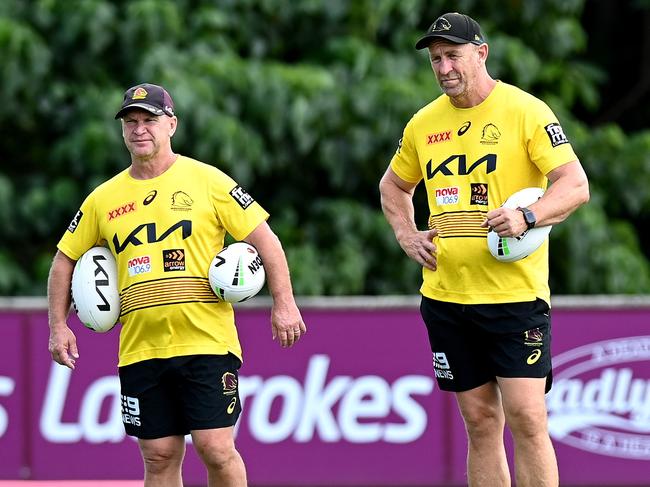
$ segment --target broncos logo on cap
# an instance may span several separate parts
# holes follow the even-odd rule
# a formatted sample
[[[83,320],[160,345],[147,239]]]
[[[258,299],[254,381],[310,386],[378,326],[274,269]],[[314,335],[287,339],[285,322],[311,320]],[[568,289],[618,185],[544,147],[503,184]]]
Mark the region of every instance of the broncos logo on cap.
[[[434,31],[445,31],[450,30],[452,26],[451,25],[449,21],[443,17],[442,17],[438,19],[437,19],[433,26],[431,30]]]
[[[134,92],[132,96],[133,101],[134,100],[139,99],[145,99],[148,93],[144,88],[140,87],[138,87]]]

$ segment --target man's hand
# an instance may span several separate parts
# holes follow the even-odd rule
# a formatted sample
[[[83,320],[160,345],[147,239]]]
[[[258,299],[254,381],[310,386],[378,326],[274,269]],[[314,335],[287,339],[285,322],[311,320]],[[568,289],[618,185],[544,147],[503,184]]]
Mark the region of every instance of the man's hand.
[[[501,207],[491,211],[486,214],[486,220],[480,225],[483,227],[492,229],[501,237],[516,237],[524,233],[528,228],[522,212],[518,210]]]
[[[408,256],[424,267],[433,271],[437,270],[436,246],[433,242],[434,237],[438,234],[437,230],[418,231],[414,219],[413,193],[418,182],[409,182],[400,178],[389,165],[379,185],[382,209],[395,234],[397,241]]]
[[[265,268],[267,282],[273,301],[273,305],[271,314],[272,332],[273,340],[278,339],[282,347],[290,347],[296,343],[306,331],[306,326],[294,299],[287,261],[279,240],[265,220],[255,228],[244,240],[257,248]]]
[[[274,340],[278,339],[281,346],[285,348],[293,346],[307,331],[306,326],[295,303],[287,305],[281,305],[274,303],[272,310],[272,335]]]
[[[424,267],[434,271],[437,269],[437,257],[436,259],[437,248],[433,241],[434,238],[438,233],[437,229],[425,231],[414,231],[407,234],[397,236],[398,242],[407,255]]]
[[[71,369],[75,370],[75,363],[79,356],[75,336],[71,329],[65,323],[61,325],[51,327],[48,347],[54,361]]]
[[[48,280],[48,321],[50,332],[48,348],[54,361],[71,369],[75,369],[75,360],[79,358],[75,336],[68,326],[66,321],[70,308],[71,295],[70,291],[73,271],[76,261],[70,258],[61,251],[57,251],[52,263]]]

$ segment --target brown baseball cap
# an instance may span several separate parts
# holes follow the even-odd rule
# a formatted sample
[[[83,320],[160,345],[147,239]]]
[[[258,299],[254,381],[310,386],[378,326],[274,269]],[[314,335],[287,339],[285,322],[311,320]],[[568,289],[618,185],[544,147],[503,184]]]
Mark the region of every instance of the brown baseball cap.
[[[131,109],[136,108],[140,108],[158,116],[165,114],[171,117],[174,116],[174,105],[171,97],[167,91],[162,87],[158,85],[147,83],[142,83],[130,88],[124,93],[124,97],[122,105],[115,117],[117,119],[122,117]]]

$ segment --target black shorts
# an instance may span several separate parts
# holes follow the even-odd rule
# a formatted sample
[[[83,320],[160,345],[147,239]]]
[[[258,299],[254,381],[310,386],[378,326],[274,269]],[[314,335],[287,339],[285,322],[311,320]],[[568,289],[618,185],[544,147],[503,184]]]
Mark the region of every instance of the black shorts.
[[[498,377],[511,378],[519,377],[532,378],[546,378],[546,393],[550,390],[552,382],[551,355],[550,351],[551,339],[550,311],[547,303],[540,299],[528,302],[493,304],[467,305],[438,301],[423,296],[420,311],[427,328],[433,357],[433,368],[440,390],[459,392],[469,390],[494,380]]]
[[[127,434],[143,439],[152,439],[178,435],[186,435],[192,430],[210,429],[234,426],[241,411],[241,406],[238,391],[238,370],[242,364],[234,354],[225,355],[198,355],[182,356],[165,359],[151,359],[118,368],[121,387],[121,400],[122,418]]]

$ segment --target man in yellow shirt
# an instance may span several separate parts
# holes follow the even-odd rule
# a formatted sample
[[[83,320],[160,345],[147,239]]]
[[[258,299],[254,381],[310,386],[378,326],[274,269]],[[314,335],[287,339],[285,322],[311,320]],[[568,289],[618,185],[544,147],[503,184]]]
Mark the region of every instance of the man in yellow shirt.
[[[428,49],[431,65],[443,94],[416,113],[407,124],[396,152],[380,184],[382,208],[404,252],[423,267],[421,314],[428,330],[436,379],[441,389],[454,392],[468,432],[468,477],[470,486],[511,486],[503,440],[504,426],[507,422],[515,443],[515,472],[518,486],[558,486],[557,462],[548,433],[544,394],[551,384],[550,330],[547,243],[524,260],[503,264],[492,257],[485,242],[489,227],[503,237],[515,237],[535,226],[559,224],[590,197],[586,176],[556,117],[544,102],[521,90],[491,77],[485,67],[489,49],[478,23],[467,15],[450,13],[440,16],[417,43],[416,49]],[[527,187],[545,188],[548,180],[552,183],[541,199],[527,208],[511,209],[499,207],[512,193]],[[412,199],[417,184],[423,180],[428,196],[429,215],[427,231],[417,230]]]
[[[173,152],[170,142],[178,123],[171,97],[162,86],[146,83],[128,89],[116,118],[121,119],[123,140],[131,156],[131,166],[99,186],[86,199],[59,243],[50,273],[48,285],[50,335],[49,348],[54,361],[74,369],[79,356],[75,336],[66,323],[70,302],[71,277],[75,263],[91,246],[106,245],[116,258],[121,305],[119,363],[123,416],[126,433],[137,437],[145,465],[145,487],[182,486],[181,468],[185,450],[184,435],[191,433],[194,445],[208,470],[209,486],[247,486],[244,462],[234,446],[233,429],[241,411],[238,393],[238,370],[243,360],[231,305],[216,298],[210,287],[207,272],[214,255],[223,247],[225,233],[256,246],[263,261],[273,302],[272,334],[284,348],[294,345],[307,330],[294,300],[287,262],[279,240],[267,223],[268,213],[238,184],[219,169]]]

